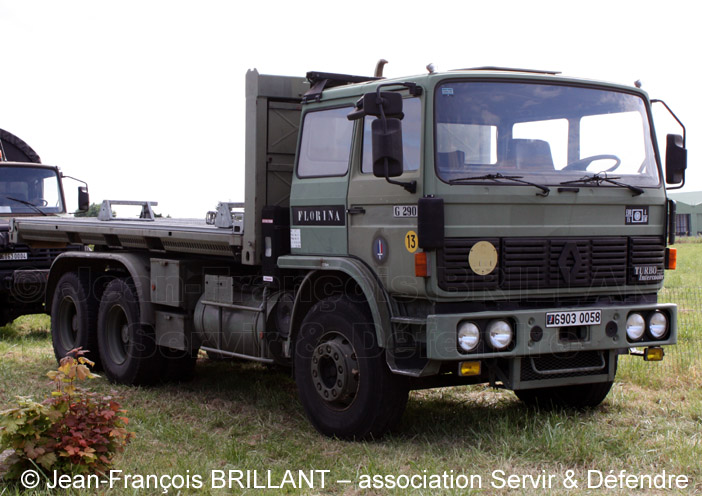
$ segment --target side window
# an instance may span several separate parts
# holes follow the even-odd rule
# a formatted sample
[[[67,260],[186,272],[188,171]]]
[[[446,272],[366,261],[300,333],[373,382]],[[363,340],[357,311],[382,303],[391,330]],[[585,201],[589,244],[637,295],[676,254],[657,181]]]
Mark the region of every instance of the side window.
[[[402,121],[403,151],[403,167],[405,171],[419,170],[421,143],[421,107],[419,98],[403,99],[403,109],[404,117]],[[364,120],[363,145],[362,173],[372,173],[372,145],[371,122],[377,118],[370,116],[366,116]]]
[[[351,109],[349,107],[310,112],[304,116],[297,171],[299,177],[344,176],[348,169],[352,139],[353,123],[346,118]]]

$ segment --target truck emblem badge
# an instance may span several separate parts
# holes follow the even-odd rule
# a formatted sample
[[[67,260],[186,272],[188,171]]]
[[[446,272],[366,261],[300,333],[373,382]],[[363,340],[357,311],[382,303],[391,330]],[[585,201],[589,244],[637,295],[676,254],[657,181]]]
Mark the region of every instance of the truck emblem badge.
[[[558,265],[562,276],[565,282],[569,284],[575,281],[577,274],[581,269],[583,265],[583,260],[576,243],[568,242],[565,245],[558,259]]]
[[[641,206],[637,207],[627,206],[625,209],[625,225],[648,225],[649,210],[649,206]]]
[[[488,275],[494,271],[498,261],[498,254],[494,245],[487,241],[479,241],[478,243],[474,244],[469,253],[469,265],[472,271],[477,274],[483,276]]]
[[[372,248],[372,254],[374,258],[378,264],[382,264],[386,261],[388,254],[388,245],[386,241],[383,237],[376,237],[373,243]]]

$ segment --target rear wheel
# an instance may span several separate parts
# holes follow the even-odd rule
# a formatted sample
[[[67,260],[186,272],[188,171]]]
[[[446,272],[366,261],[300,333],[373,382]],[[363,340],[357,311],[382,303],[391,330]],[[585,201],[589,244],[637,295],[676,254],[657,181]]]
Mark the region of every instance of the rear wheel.
[[[106,287],[100,303],[97,322],[99,353],[106,376],[113,382],[132,385],[151,384],[160,378],[162,367],[161,355],[157,351],[153,330],[141,323],[139,302],[136,290],[131,283],[123,279],[114,279]]]
[[[65,274],[60,278],[52,298],[51,313],[52,341],[56,358],[59,361],[75,348],[79,347],[89,352],[85,356],[96,363],[96,369],[99,365],[99,358],[96,328],[97,315],[99,302],[95,296],[90,293],[90,286],[88,280],[80,277],[77,273],[71,272]]]
[[[296,381],[301,401],[308,417],[317,430],[323,434],[344,439],[358,439],[379,438],[399,421],[408,400],[408,387],[404,378],[392,374],[386,366],[384,352],[378,345],[372,320],[365,307],[350,302],[342,297],[332,297],[315,304],[304,320],[299,334],[296,340],[294,361]]]

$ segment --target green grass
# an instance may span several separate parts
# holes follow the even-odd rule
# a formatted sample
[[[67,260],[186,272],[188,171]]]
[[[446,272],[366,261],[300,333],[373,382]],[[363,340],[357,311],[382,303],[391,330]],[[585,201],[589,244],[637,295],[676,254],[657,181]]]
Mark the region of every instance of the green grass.
[[[524,408],[510,392],[481,387],[457,387],[413,392],[399,429],[381,441],[357,443],[338,441],[320,436],[307,421],[297,398],[295,384],[288,376],[253,363],[199,360],[196,378],[188,383],[150,388],[133,388],[110,385],[103,378],[89,383],[93,390],[115,393],[129,411],[130,426],[138,436],[115,461],[115,467],[127,474],[202,475],[205,488],[181,489],[180,494],[238,494],[242,491],[209,489],[209,475],[212,470],[258,470],[260,482],[265,482],[265,471],[270,469],[272,481],[279,484],[287,470],[329,470],[324,489],[250,489],[247,494],[483,494],[542,494],[544,489],[497,489],[490,487],[492,470],[502,470],[507,474],[555,475],[552,494],[635,494],[650,492],[627,489],[589,491],[582,487],[589,469],[604,472],[626,470],[628,474],[685,474],[692,480],[688,489],[666,493],[702,492],[702,365],[699,336],[702,287],[695,269],[702,260],[702,245],[692,243],[679,245],[679,270],[668,277],[662,297],[680,306],[680,339],[661,363],[646,363],[635,357],[622,357],[616,384],[602,407],[589,412],[547,411]],[[0,409],[10,404],[15,395],[43,396],[50,390],[44,374],[55,366],[46,317],[30,315],[0,330]],[[447,473],[482,476],[482,491],[432,490],[365,490],[356,485],[337,484],[336,480],[362,481],[363,475],[428,475]],[[577,490],[565,490],[561,484],[568,470],[573,470],[581,485]],[[156,490],[114,489],[101,494],[161,494]],[[23,494],[17,485],[0,485],[0,495]],[[91,489],[74,494],[94,494]]]

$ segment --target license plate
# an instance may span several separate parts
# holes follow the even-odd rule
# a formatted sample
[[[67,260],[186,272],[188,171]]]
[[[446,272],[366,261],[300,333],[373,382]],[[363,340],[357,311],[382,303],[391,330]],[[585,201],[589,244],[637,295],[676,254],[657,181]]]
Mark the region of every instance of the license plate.
[[[0,260],[24,260],[28,259],[28,254],[25,252],[18,252],[16,253],[0,253]]]
[[[553,312],[546,314],[546,327],[561,327],[572,326],[593,325],[597,325],[601,324],[601,310],[589,310],[585,311]]]

